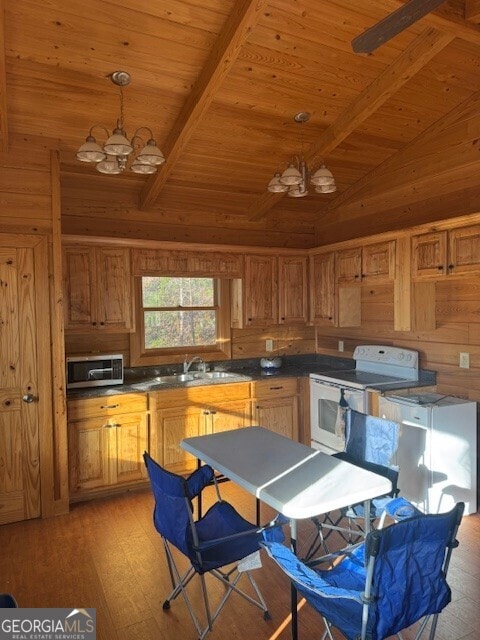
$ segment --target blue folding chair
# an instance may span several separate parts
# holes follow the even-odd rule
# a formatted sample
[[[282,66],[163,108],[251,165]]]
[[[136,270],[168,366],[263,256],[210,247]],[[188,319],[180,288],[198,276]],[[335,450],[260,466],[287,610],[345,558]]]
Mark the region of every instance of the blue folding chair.
[[[392,490],[388,495],[379,496],[371,500],[370,527],[376,519],[384,520],[387,514],[396,520],[420,514],[420,511],[404,498],[398,497],[399,490],[397,486],[398,476],[398,468],[393,462],[398,445],[399,431],[398,423],[348,409],[346,413],[346,446],[344,451],[334,454],[335,457],[383,476],[391,480]],[[333,531],[337,531],[345,542],[353,543],[365,535],[365,522],[364,503],[344,507],[339,513],[325,514],[321,517],[311,518],[316,528],[316,535],[304,557],[308,559],[314,557],[321,547],[325,553],[330,552],[326,541]]]
[[[213,469],[207,465],[200,467],[187,478],[166,471],[145,452],[144,458],[155,500],[154,525],[161,536],[164,544],[173,590],[163,604],[163,609],[168,610],[173,599],[182,594],[200,639],[204,639],[233,591],[263,611],[265,620],[270,618],[266,604],[248,568],[247,556],[259,551],[265,530],[274,539],[283,540],[282,525],[287,521],[280,517],[265,527],[258,527],[244,519],[229,503],[220,499]],[[218,500],[199,520],[194,521],[192,500],[198,496],[206,486],[215,483]],[[196,574],[200,577],[206,617],[206,627],[202,625],[192,606],[186,587]],[[211,612],[205,578],[207,572],[222,582],[226,589],[215,611]],[[182,576],[174,560],[172,546],[176,548],[190,560],[190,566]],[[247,577],[254,594],[254,598],[237,586],[242,574]],[[245,569],[237,564],[224,573],[220,569],[244,559]]]
[[[287,575],[295,588],[322,617],[325,624],[325,632],[321,638],[333,640],[332,627],[337,628],[347,640],[382,640],[394,635],[403,640],[401,631],[415,625],[414,633],[417,640],[427,631],[431,640],[435,637],[439,614],[451,600],[451,591],[446,579],[452,551],[458,544],[456,537],[463,513],[465,503],[458,503],[450,512],[443,514],[419,515],[370,532],[363,543],[321,559],[330,561],[328,570],[317,570],[320,560],[308,565],[299,560],[290,549],[276,542],[264,542],[267,552]],[[332,555],[338,562],[331,564]]]

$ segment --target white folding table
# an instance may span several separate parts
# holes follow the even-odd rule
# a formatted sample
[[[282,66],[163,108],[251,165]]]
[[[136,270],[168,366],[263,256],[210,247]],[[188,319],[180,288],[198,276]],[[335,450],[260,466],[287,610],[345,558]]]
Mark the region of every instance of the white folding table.
[[[284,437],[265,428],[257,426],[188,438],[181,441],[181,447],[231,480],[282,514],[290,519],[292,547],[296,551],[297,520],[312,517],[360,502],[365,502],[365,522],[369,523],[370,499],[391,492],[392,486],[388,479]],[[296,592],[292,590],[292,635],[296,639]]]

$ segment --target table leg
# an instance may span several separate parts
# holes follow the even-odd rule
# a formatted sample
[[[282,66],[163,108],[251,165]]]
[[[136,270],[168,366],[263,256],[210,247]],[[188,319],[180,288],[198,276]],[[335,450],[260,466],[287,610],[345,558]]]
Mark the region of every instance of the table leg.
[[[371,528],[371,501],[369,500],[365,500],[364,505],[365,530],[365,536],[370,532]]]
[[[294,585],[291,581],[291,617],[292,615],[291,626],[292,640],[297,640],[298,636],[298,623],[297,600],[297,591]],[[297,524],[295,519],[290,519],[291,541],[291,547],[294,554],[296,555],[297,551]]]

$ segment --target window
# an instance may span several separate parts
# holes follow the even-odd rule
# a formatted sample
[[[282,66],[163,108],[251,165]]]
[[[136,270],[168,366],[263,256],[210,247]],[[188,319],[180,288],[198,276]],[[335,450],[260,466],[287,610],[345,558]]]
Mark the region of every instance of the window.
[[[212,278],[153,276],[144,276],[138,279],[137,290],[138,309],[137,316],[140,331],[132,339],[132,358],[134,363],[172,361],[172,355],[201,354],[208,358],[217,353],[224,358],[228,354],[226,348],[229,344],[229,336],[225,335],[229,326],[228,283]]]

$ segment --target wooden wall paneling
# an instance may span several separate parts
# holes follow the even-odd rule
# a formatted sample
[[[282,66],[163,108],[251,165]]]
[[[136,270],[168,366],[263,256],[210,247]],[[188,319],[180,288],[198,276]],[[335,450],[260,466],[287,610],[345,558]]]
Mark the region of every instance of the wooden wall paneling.
[[[232,359],[281,356],[315,353],[315,331],[314,327],[295,326],[296,327],[283,327],[274,326],[261,329],[252,328],[232,330]],[[274,351],[268,354],[265,349],[265,339],[272,339],[274,342]]]
[[[60,204],[60,172],[58,151],[51,151],[51,158],[52,229],[50,255],[51,274],[50,283],[51,340],[52,362],[53,437],[54,457],[54,513],[58,514],[67,512],[69,496],[67,449],[68,451],[67,431],[65,361],[64,308],[64,293],[62,285],[61,211]]]

